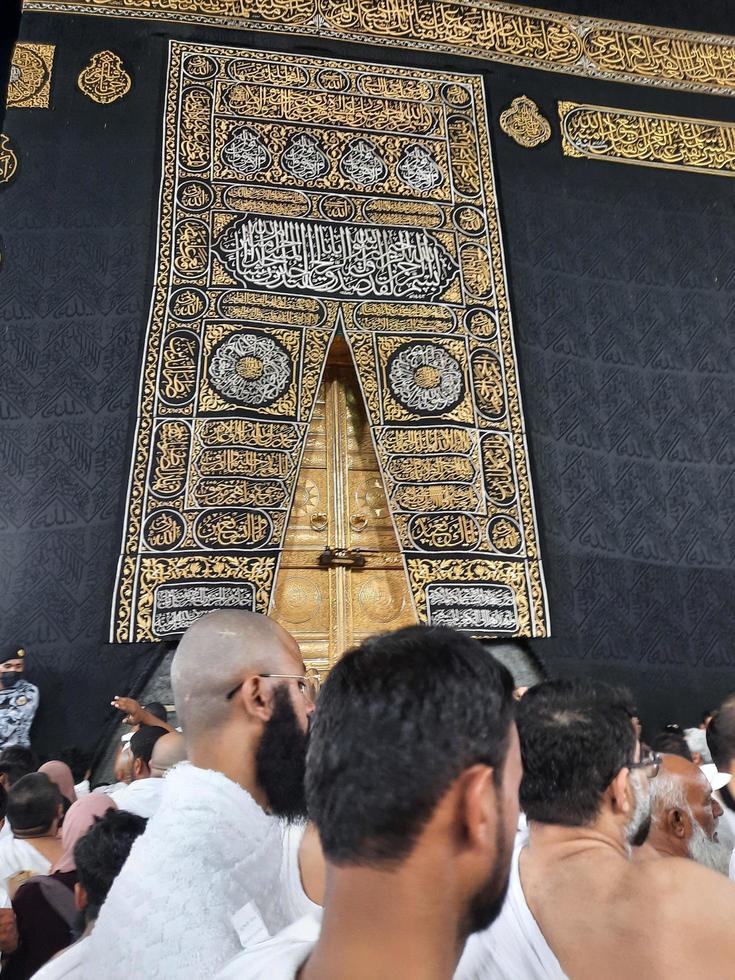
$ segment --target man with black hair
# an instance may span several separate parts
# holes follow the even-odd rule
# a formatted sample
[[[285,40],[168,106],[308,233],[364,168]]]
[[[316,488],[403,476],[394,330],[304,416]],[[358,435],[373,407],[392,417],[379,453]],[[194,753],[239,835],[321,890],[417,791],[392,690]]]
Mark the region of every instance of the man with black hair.
[[[28,772],[33,772],[37,771],[41,763],[38,755],[31,747],[15,744],[11,744],[4,747],[0,753],[0,763],[9,763],[18,764],[24,766]]]
[[[189,762],[175,766],[165,777],[160,805],[110,893],[90,943],[84,975],[99,980],[99,962],[104,962],[106,980],[129,980],[131,975],[163,980],[194,980],[209,976],[241,947],[242,937],[249,935],[249,913],[240,912],[246,905],[257,911],[268,930],[276,932],[312,908],[299,879],[298,862],[290,862],[281,817],[297,819],[305,813],[303,782],[309,717],[314,707],[314,693],[295,639],[268,617],[239,610],[219,610],[203,616],[186,631],[174,656],[171,673],[177,716],[182,726]]]
[[[237,956],[219,975],[222,980],[318,980],[396,978],[403,980],[450,980],[468,934],[488,926],[503,904],[518,813],[518,788],[521,772],[511,676],[479,643],[448,628],[413,627],[366,640],[334,666],[320,697],[311,732],[306,779],[309,813],[317,828],[327,863],[326,900],[320,934],[318,919],[301,921],[278,936]]]
[[[168,724],[168,712],[165,706],[161,702],[153,701],[147,703],[144,707],[145,711],[152,715],[160,721]]]
[[[520,702],[517,719],[524,770],[519,799],[529,822],[529,836],[514,851],[508,899],[495,925],[469,941],[456,980],[563,980],[566,976],[612,980],[661,977],[729,976],[735,952],[732,924],[735,919],[735,890],[725,878],[691,861],[671,856],[639,863],[632,861],[632,849],[644,841],[650,826],[649,779],[655,779],[661,759],[653,754],[642,757],[630,698],[623,689],[592,681],[551,681],[531,689]],[[693,917],[691,911],[707,895],[707,914]]]
[[[0,784],[8,791],[19,779],[38,770],[32,769],[24,762],[18,761],[8,761],[0,760]]]
[[[13,784],[25,776],[38,770],[38,759],[32,750],[17,746],[11,746],[0,754],[0,785],[6,794]],[[6,838],[13,835],[8,821],[4,819],[0,824],[0,842]]]
[[[58,833],[59,823],[63,814],[62,796],[57,786],[43,773],[33,773],[24,776],[13,784],[7,795],[6,816],[13,834],[0,841],[0,906],[8,907],[13,893],[25,879],[33,874],[47,875],[52,865],[61,855],[62,848]]]
[[[82,918],[80,938],[50,961],[33,976],[41,980],[70,980],[81,977],[82,963],[96,919],[115,878],[119,873],[128,856],[134,840],[145,830],[146,820],[134,814],[112,809],[100,818],[74,847],[74,858],[78,879],[75,889],[75,902]],[[106,972],[101,968],[100,975]]]
[[[126,810],[147,819],[155,813],[160,803],[163,785],[159,777],[151,772],[151,760],[158,741],[169,734],[166,729],[157,726],[141,725],[130,740],[130,749],[132,757],[132,780],[128,785],[110,794],[111,798],[119,810]]]
[[[669,730],[665,730],[657,733],[651,741],[650,745],[653,750],[658,753],[678,756],[690,762],[694,761],[685,737],[683,733]]]

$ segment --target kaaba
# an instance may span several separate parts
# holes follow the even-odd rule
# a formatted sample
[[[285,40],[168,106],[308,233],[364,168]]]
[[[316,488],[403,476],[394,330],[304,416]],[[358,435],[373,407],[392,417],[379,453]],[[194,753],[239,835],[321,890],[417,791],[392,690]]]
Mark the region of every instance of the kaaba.
[[[113,695],[137,695],[189,625],[213,609],[236,608],[271,614],[299,640],[307,666],[325,675],[345,651],[371,634],[418,622],[450,626],[489,641],[523,639],[526,654],[546,677],[598,677],[632,689],[646,730],[695,722],[733,688],[735,517],[734,309],[735,37],[729,6],[559,0],[549,9],[492,0],[252,0],[27,0],[3,21],[0,180],[1,441],[2,643],[6,655],[25,647],[28,675],[41,692],[32,740],[42,753],[64,747],[90,755],[110,738]]]

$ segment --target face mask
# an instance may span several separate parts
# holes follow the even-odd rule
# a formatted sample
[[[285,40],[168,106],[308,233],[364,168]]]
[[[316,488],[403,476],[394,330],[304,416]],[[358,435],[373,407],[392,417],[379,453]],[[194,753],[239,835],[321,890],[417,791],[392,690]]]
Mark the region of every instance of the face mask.
[[[2,680],[3,688],[7,689],[13,687],[17,682],[20,678],[19,672],[12,671],[10,672],[2,672]]]

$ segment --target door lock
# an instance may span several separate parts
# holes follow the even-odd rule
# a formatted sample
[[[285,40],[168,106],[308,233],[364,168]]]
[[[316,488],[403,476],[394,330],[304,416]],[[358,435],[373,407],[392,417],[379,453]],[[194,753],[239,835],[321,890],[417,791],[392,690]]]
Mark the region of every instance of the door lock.
[[[345,548],[335,548],[327,547],[319,554],[318,563],[320,567],[329,568],[339,567],[358,568],[364,568],[366,563],[365,553],[359,549]]]

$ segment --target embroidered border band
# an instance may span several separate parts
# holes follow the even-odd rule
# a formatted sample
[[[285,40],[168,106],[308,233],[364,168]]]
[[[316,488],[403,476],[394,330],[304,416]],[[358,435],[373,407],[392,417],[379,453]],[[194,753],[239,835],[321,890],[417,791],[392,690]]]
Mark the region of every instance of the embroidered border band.
[[[601,79],[715,94],[735,95],[735,38],[570,15],[489,0],[432,0],[407,0],[386,4],[385,0],[254,0],[246,6],[236,0],[25,0],[25,10],[90,14],[191,22],[215,27],[321,36],[366,43],[430,50]]]
[[[647,166],[735,177],[735,123],[719,122],[560,101],[558,106],[564,155]]]

